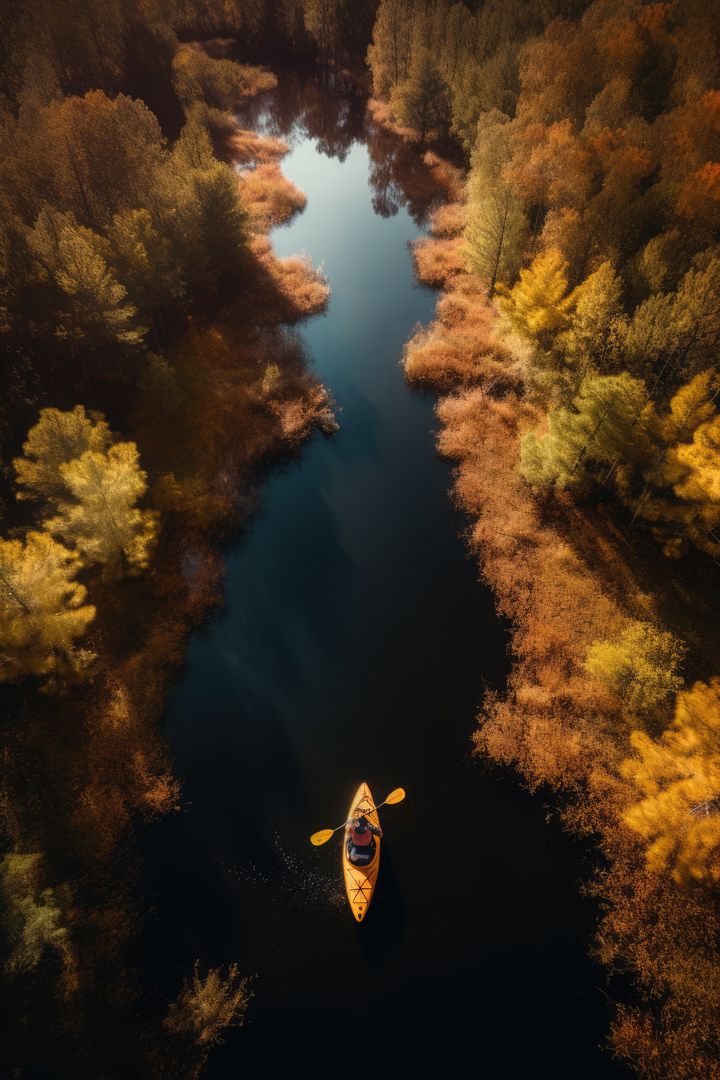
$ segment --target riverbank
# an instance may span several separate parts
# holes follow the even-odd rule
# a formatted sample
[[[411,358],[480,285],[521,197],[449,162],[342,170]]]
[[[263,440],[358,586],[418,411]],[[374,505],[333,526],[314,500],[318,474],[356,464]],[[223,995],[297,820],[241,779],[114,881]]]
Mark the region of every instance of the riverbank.
[[[436,213],[431,237],[417,245],[415,255],[419,279],[442,289],[435,321],[408,341],[403,360],[408,381],[438,394],[439,451],[456,465],[453,498],[470,520],[466,540],[512,629],[513,666],[506,693],[489,695],[480,714],[475,743],[477,753],[518,769],[528,787],[554,790],[568,828],[586,835],[598,853],[598,870],[588,886],[603,910],[594,948],[610,973],[630,974],[645,1004],[639,1007],[618,1003],[611,1038],[613,1049],[647,1076],[718,1076],[715,1020],[720,1002],[720,960],[715,942],[717,907],[714,892],[701,884],[649,868],[641,838],[625,824],[625,816],[639,798],[626,766],[631,754],[630,733],[636,721],[621,693],[614,693],[589,672],[586,658],[597,641],[616,640],[639,624],[666,628],[693,642],[686,668],[688,680],[714,676],[714,619],[709,606],[638,537],[620,528],[607,509],[576,502],[572,497],[537,499],[517,471],[523,434],[537,426],[541,415],[524,392],[529,350],[501,325],[484,283],[466,270],[463,253],[466,206],[463,196]],[[708,631],[701,642],[696,635],[699,620]]]
[[[24,1031],[15,1060],[37,1064],[75,1060],[78,1070],[105,1070],[111,1061],[122,1061],[138,1075],[153,1067],[170,1076],[195,1075],[223,1026],[241,1021],[249,994],[237,966],[189,971],[172,1007],[140,979],[134,944],[142,919],[136,892],[141,871],[134,848],[134,827],[179,809],[182,798],[159,726],[169,685],[184,662],[186,639],[222,601],[223,552],[257,511],[263,479],[278,462],[291,460],[315,431],[331,434],[337,428],[328,394],[309,370],[291,325],[324,308],[330,291],[324,278],[302,257],[277,258],[267,232],[304,205],[302,194],[284,178],[278,163],[288,147],[254,135],[252,162],[237,146],[227,159],[238,166],[237,186],[248,224],[247,250],[239,288],[227,289],[213,309],[189,313],[161,356],[149,352],[138,386],[104,407],[136,446],[147,478],[148,502],[163,524],[149,569],[139,576],[89,581],[96,616],[85,644],[88,662],[85,680],[56,697],[30,692],[18,695],[19,713],[4,724],[3,827],[13,855],[4,864],[5,923],[15,978],[16,1032]],[[47,921],[33,945],[28,941],[28,911]],[[103,408],[106,385],[97,379],[88,406]],[[266,90],[267,73],[256,89]],[[236,124],[232,136],[244,136]]]

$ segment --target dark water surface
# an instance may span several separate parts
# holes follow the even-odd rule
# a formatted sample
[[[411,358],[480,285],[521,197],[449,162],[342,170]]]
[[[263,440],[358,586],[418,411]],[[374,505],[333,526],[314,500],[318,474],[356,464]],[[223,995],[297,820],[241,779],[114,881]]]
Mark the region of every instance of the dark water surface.
[[[319,374],[338,402],[341,430],[335,439],[315,438],[298,463],[274,475],[265,488],[262,510],[243,543],[228,556],[225,607],[215,623],[191,642],[187,670],[169,705],[167,729],[186,808],[148,830],[145,853],[156,912],[150,930],[157,967],[173,994],[197,957],[205,967],[237,961],[244,972],[258,973],[247,1025],[213,1052],[207,1075],[218,1078],[311,1065],[322,1073],[359,1062],[377,1037],[383,1041],[381,1059],[409,1067],[471,1056],[479,1074],[493,1076],[612,1077],[620,1072],[600,1048],[609,1020],[600,971],[587,958],[594,912],[578,894],[579,852],[517,783],[470,759],[470,739],[485,684],[501,686],[507,670],[505,631],[459,537],[463,524],[448,502],[449,468],[435,455],[433,401],[409,391],[399,365],[401,349],[416,323],[431,319],[436,296],[414,284],[409,243],[423,231],[422,218],[434,194],[413,156],[364,120],[362,100],[287,81],[254,118],[257,126],[289,132],[293,147],[284,170],[308,195],[307,210],[272,238],[280,254],[304,251],[327,272],[333,292],[327,313],[309,321],[300,331]],[[378,890],[366,923],[355,926],[343,897],[339,841],[314,850],[307,841],[311,831],[342,822],[351,796],[365,778],[379,800],[398,784],[408,788],[408,801],[381,814],[386,833]],[[352,1010],[372,1019],[370,1033],[353,1034]]]

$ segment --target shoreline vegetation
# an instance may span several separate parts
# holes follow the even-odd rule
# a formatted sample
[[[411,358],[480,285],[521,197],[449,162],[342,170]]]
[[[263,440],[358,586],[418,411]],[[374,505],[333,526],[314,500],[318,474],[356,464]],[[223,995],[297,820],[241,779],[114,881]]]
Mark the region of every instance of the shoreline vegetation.
[[[591,840],[599,857],[589,889],[601,908],[595,953],[616,979],[609,990],[626,997],[628,976],[640,993],[642,1005],[617,1004],[611,1048],[643,1076],[720,1077],[717,1018],[720,1001],[717,882],[720,877],[720,692],[716,603],[718,489],[717,349],[720,272],[713,149],[719,145],[717,35],[700,4],[591,3],[543,22],[529,4],[510,4],[515,20],[497,4],[474,15],[460,4],[381,1],[369,58],[376,96],[370,107],[376,121],[412,143],[437,170],[432,144],[452,131],[470,157],[466,177],[446,162],[448,198],[414,252],[418,279],[441,290],[435,321],[408,341],[402,362],[410,384],[438,395],[438,451],[456,465],[452,497],[470,519],[466,540],[511,627],[513,666],[506,693],[487,695],[474,742],[477,753],[519,771],[529,789],[551,791],[567,827]],[[480,35],[486,45],[483,64],[463,43]]]
[[[136,1075],[196,1076],[224,1028],[242,1023],[252,990],[237,966],[189,971],[174,1003],[139,983],[133,941],[141,930],[134,825],[180,809],[180,793],[159,727],[169,682],[184,661],[186,638],[222,600],[223,550],[258,508],[261,477],[277,461],[290,459],[316,430],[331,435],[337,428],[329,395],[309,370],[291,325],[323,308],[331,290],[303,256],[279,259],[267,234],[304,206],[304,195],[282,175],[280,160],[289,147],[241,128],[233,113],[277,82],[268,70],[213,58],[193,45],[174,44],[170,27],[150,25],[139,8],[102,53],[76,52],[69,22],[38,57],[32,10],[16,19],[5,77],[2,250],[5,262],[2,303],[7,407],[3,414],[5,485],[0,555],[3,706],[1,808],[6,853],[0,864],[7,979],[13,980],[18,1062],[74,1061],[80,1070],[103,1071],[119,1060]],[[166,139],[142,95],[117,92],[135,64],[127,54],[143,33],[150,35],[184,115],[175,138]],[[102,5],[86,6],[93,33],[106,27]]]

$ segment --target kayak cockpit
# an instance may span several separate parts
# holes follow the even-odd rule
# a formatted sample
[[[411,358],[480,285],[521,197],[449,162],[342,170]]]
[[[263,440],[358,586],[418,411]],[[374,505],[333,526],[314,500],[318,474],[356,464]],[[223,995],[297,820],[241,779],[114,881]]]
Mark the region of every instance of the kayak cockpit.
[[[377,849],[377,845],[374,836],[368,845],[360,846],[354,845],[351,837],[347,837],[346,842],[346,852],[348,860],[353,866],[366,866],[370,865],[375,857]]]

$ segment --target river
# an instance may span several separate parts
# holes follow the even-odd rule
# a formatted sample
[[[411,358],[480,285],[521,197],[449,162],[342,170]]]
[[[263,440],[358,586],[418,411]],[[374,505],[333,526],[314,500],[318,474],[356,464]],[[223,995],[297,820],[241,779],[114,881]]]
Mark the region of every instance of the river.
[[[272,475],[263,490],[262,507],[243,539],[228,555],[224,608],[210,626],[191,640],[187,665],[169,703],[166,727],[185,808],[146,830],[144,854],[154,912],[148,927],[148,959],[170,995],[198,957],[204,967],[237,962],[243,972],[256,974],[247,1025],[213,1051],[207,1076],[219,1078],[298,1067],[307,1053],[316,1070],[343,1067],[382,1045],[382,1061],[411,1068],[470,1058],[485,1076],[624,1076],[601,1047],[610,1019],[601,970],[587,957],[596,911],[577,891],[583,876],[582,851],[515,781],[471,757],[470,740],[485,687],[502,686],[508,670],[507,632],[461,541],[463,523],[449,501],[450,469],[435,454],[433,401],[407,388],[399,362],[403,344],[417,323],[431,319],[436,295],[414,283],[409,244],[426,229],[425,216],[436,194],[414,155],[371,124],[358,95],[294,77],[262,100],[251,116],[258,128],[282,134],[293,144],[283,170],[308,195],[307,209],[271,238],[280,255],[304,251],[327,273],[333,293],[326,313],[310,320],[299,331],[308,354],[338,404],[339,434],[315,438],[298,461]],[[381,812],[385,835],[378,890],[366,923],[356,926],[343,897],[339,839],[315,850],[308,834],[343,821],[350,798],[363,778],[379,800],[399,784],[408,790],[407,802]]]

